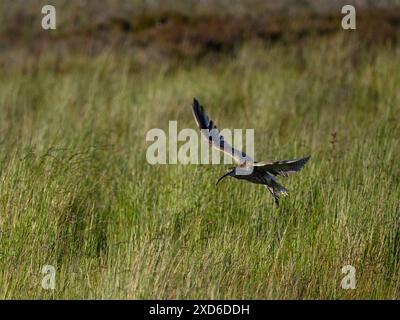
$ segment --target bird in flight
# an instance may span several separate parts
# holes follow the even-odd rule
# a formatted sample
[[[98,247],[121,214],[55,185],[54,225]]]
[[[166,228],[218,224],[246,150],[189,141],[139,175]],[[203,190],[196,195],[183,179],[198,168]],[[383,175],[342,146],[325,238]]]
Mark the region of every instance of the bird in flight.
[[[228,144],[220,133],[213,121],[209,119],[203,108],[194,97],[192,107],[192,111],[197,124],[201,132],[212,147],[216,148],[230,156],[239,166],[230,168],[227,173],[219,178],[216,185],[223,179],[230,176],[238,179],[245,180],[256,184],[260,184],[267,188],[274,198],[276,205],[279,205],[279,197],[287,195],[287,189],[276,181],[276,176],[288,177],[291,174],[300,171],[310,158],[310,156],[292,160],[282,160],[262,162],[255,161],[250,157],[241,151],[234,148]]]

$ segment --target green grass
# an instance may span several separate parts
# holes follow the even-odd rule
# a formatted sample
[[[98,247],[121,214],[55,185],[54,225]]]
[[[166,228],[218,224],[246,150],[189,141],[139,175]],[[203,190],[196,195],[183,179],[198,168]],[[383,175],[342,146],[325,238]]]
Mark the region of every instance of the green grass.
[[[394,299],[399,297],[400,213],[400,145],[399,141],[400,63],[398,48],[386,47],[361,50],[340,38],[307,43],[301,47],[276,45],[272,47],[249,43],[215,63],[183,63],[179,66],[142,69],[132,60],[111,51],[96,58],[74,57],[53,69],[56,57],[45,54],[34,69],[12,70],[0,82],[0,298],[105,298],[284,299],[343,298]],[[289,190],[289,196],[283,199],[279,208],[274,206],[272,197],[260,186],[228,179],[216,188],[215,181],[224,170],[225,166],[183,165],[150,166],[146,161],[146,132],[152,128],[168,129],[168,120],[177,120],[179,128],[196,128],[189,106],[194,96],[200,99],[220,128],[255,128],[255,156],[260,160],[300,157],[311,153],[312,157],[302,173],[281,181]],[[40,287],[43,265],[56,266],[56,289],[47,291]],[[341,268],[348,263],[356,268],[356,290],[343,290]]]

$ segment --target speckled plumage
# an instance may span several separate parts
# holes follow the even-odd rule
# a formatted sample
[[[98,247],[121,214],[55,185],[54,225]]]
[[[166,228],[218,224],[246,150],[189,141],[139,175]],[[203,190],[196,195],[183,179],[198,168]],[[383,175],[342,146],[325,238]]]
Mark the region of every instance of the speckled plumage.
[[[203,108],[195,98],[192,105],[192,111],[197,124],[203,135],[207,139],[211,146],[216,148],[232,157],[240,166],[232,168],[217,181],[217,184],[224,178],[228,176],[258,184],[264,185],[273,196],[276,204],[279,205],[279,197],[287,194],[287,189],[281,185],[276,181],[275,176],[287,177],[291,174],[300,171],[310,158],[310,156],[292,160],[282,160],[263,162],[257,162],[241,151],[234,148],[227,143],[212,120],[210,120]]]

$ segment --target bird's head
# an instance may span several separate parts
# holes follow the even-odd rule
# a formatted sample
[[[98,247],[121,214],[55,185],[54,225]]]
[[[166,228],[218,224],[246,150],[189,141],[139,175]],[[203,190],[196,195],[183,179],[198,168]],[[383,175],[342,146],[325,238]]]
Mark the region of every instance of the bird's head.
[[[228,169],[227,173],[226,173],[222,176],[220,177],[216,183],[217,186],[219,182],[223,179],[228,176],[234,176],[235,174],[235,167]]]

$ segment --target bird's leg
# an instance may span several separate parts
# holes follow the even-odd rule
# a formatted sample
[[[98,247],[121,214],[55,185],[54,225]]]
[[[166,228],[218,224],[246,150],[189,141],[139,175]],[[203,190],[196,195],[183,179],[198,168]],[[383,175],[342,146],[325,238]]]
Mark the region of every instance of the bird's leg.
[[[274,201],[277,206],[279,206],[279,198],[276,194],[274,189],[273,193]]]
[[[275,188],[273,187],[271,187],[265,184],[264,187],[270,192],[274,199],[275,204],[278,206],[279,206],[279,197],[275,192]]]

